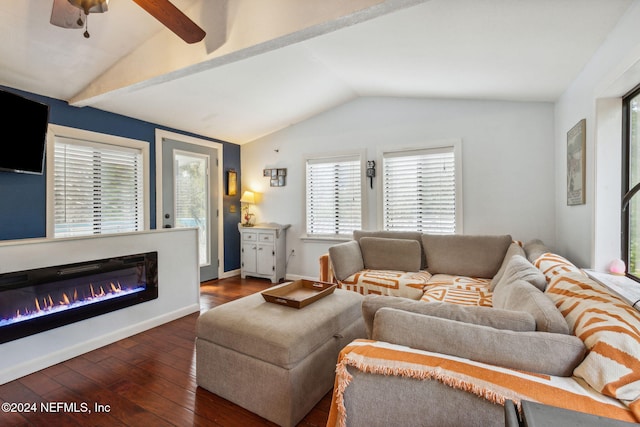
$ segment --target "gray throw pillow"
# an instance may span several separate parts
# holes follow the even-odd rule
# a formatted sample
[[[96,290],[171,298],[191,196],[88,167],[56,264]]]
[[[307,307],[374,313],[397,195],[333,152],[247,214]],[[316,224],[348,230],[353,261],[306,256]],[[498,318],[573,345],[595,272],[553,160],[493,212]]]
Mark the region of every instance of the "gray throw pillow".
[[[428,351],[460,357],[497,366],[556,376],[569,377],[584,358],[586,349],[582,341],[575,336],[540,332],[518,332],[465,323],[436,317],[407,312],[390,308],[381,308],[375,316],[372,339]]]
[[[563,316],[550,298],[541,291],[529,283],[522,280],[517,280],[513,282],[505,285],[499,284],[493,293],[493,307],[508,310],[521,311],[525,311],[533,315],[536,320],[536,330],[540,331],[563,334],[571,334],[567,323]]]
[[[507,286],[511,283],[517,280],[523,280],[531,284],[543,292],[546,288],[547,284],[546,278],[542,272],[524,257],[520,255],[513,255],[509,261],[502,277],[494,287],[492,282],[491,290],[495,292],[495,288],[498,286]]]
[[[508,248],[500,268],[496,274],[492,279],[490,287],[492,291],[493,290],[503,275],[507,265],[513,255],[520,255],[525,256],[525,252],[523,248],[516,242],[512,242]]]
[[[423,234],[422,239],[428,270],[431,274],[446,274],[490,279],[495,276],[501,265],[512,239],[510,235],[491,236],[469,235],[437,235]]]
[[[387,307],[415,313],[434,316],[464,322],[488,326],[498,329],[507,329],[517,331],[535,331],[536,325],[535,318],[529,313],[521,311],[511,311],[479,306],[466,306],[442,302],[426,302],[410,300],[406,298],[389,296],[371,295],[365,295],[362,305],[362,312],[368,337],[371,337],[375,315],[379,309]]]
[[[376,270],[391,270],[409,272],[419,272],[421,264],[421,248],[419,243],[414,240],[367,237],[360,238],[360,247],[365,268]]]
[[[356,240],[347,242],[332,246],[329,249],[329,258],[333,268],[335,277],[339,280],[343,280],[355,273],[364,269],[364,265],[359,243]]]

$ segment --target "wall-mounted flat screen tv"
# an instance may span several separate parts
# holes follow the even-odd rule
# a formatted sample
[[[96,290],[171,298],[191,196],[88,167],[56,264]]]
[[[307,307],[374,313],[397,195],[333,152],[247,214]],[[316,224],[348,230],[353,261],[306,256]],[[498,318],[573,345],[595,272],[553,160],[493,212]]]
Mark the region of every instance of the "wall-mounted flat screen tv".
[[[23,173],[38,174],[43,174],[46,146],[46,138],[49,116],[49,105],[32,100],[17,94],[0,89],[0,135],[2,135],[0,154],[0,170]]]

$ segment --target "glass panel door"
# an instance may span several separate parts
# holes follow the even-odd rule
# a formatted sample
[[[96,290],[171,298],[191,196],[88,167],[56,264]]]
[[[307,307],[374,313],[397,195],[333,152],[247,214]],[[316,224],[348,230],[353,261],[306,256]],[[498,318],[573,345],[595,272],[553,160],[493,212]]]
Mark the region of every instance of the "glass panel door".
[[[201,266],[210,265],[209,212],[209,156],[174,150],[174,198],[175,204],[174,223],[176,228],[195,227],[199,228],[199,260]]]

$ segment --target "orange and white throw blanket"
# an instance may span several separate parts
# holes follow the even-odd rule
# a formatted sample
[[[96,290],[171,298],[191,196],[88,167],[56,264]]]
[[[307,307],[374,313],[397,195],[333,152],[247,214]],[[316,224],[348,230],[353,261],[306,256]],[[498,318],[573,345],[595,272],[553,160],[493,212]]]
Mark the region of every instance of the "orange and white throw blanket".
[[[504,405],[505,400],[510,399],[519,406],[521,400],[527,400],[626,421],[637,422],[630,410],[618,400],[605,396],[591,389],[586,383],[575,377],[560,377],[524,372],[471,361],[467,359],[414,349],[384,342],[367,340],[355,340],[341,351],[337,364],[335,385],[327,426],[345,426],[348,415],[344,403],[344,393],[352,378],[346,368],[350,366],[363,372],[381,375],[392,375],[420,380],[436,380],[448,386],[474,394],[496,404]]]
[[[354,291],[364,295],[372,294],[379,295],[403,297],[415,300],[419,299],[423,294],[423,289],[428,283],[432,275],[428,272],[424,270],[417,272],[410,272],[387,270],[377,270],[365,269],[354,274],[338,282],[341,289]]]

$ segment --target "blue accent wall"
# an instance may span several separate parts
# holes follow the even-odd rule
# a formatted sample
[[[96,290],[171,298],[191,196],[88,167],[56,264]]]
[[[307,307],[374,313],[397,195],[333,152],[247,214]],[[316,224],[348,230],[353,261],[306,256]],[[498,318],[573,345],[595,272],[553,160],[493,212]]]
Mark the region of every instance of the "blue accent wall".
[[[238,145],[166,127],[89,107],[80,108],[68,105],[67,102],[1,86],[3,89],[49,105],[50,109],[49,123],[149,142],[151,163],[150,178],[150,214],[151,228],[156,229],[156,198],[155,129],[161,129],[224,144],[222,164],[223,171],[233,169],[238,172],[238,184],[240,180],[240,146]],[[0,240],[4,240],[46,237],[46,172],[42,175],[32,175],[0,171]],[[224,204],[221,214],[223,219],[224,235],[224,271],[240,269],[240,238],[237,225],[240,221],[239,205],[240,193],[235,196],[224,196]],[[19,142],[0,140],[0,156],[3,151],[12,149],[11,145]],[[236,213],[231,213],[231,205],[237,205]],[[24,119],[28,127],[28,118]]]
[[[241,195],[240,146],[237,144],[237,150],[233,151],[224,149],[223,152],[223,174],[224,184],[223,189],[224,193],[223,202],[223,216],[225,235],[224,247],[225,257],[224,271],[228,271],[240,268],[240,249],[241,245],[240,238],[240,234],[238,230],[238,225],[241,221],[241,212],[240,201]],[[237,173],[237,192],[235,196],[227,196],[228,177],[226,172],[234,169]],[[233,259],[226,256],[230,251],[238,255]]]

